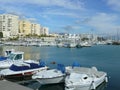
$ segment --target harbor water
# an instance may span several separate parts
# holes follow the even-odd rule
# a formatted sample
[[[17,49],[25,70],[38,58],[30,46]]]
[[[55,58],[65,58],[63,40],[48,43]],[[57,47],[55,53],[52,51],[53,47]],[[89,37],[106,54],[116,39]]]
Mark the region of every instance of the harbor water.
[[[48,66],[52,68],[55,68],[58,63],[63,64],[67,66],[68,65],[72,65],[73,62],[76,61],[80,63],[80,66],[86,67],[90,67],[94,66],[98,68],[98,70],[104,71],[107,72],[108,76],[108,83],[104,83],[97,88],[97,90],[120,90],[120,86],[119,82],[120,78],[120,46],[108,45],[96,45],[96,46],[80,48],[66,48],[60,47],[62,48],[54,47],[43,47],[27,46],[29,47],[21,46],[0,46],[0,55],[4,55],[4,51],[7,49],[14,49],[17,51],[23,51],[25,54],[25,59],[27,59],[40,60],[40,59],[45,61]],[[27,87],[29,87],[35,90],[35,89],[40,90],[64,90],[64,84],[46,85],[42,86],[38,83],[34,81],[35,82],[31,81],[33,82],[28,82],[23,84]],[[54,65],[53,63],[54,61]]]

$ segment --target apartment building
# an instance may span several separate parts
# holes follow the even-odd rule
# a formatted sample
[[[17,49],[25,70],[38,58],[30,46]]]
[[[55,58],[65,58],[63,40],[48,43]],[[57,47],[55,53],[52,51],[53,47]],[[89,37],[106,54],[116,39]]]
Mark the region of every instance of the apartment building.
[[[31,26],[31,34],[34,35],[40,35],[40,31],[41,27],[40,24],[34,23],[32,23]]]
[[[40,35],[49,35],[49,28],[45,27],[41,27],[40,33],[42,34]]]
[[[23,36],[25,36],[31,34],[31,22],[27,20],[20,20],[19,23],[19,34]]]
[[[17,37],[19,34],[19,36],[34,35],[48,35],[49,33],[49,29],[47,27],[43,27],[39,24],[38,23],[34,23],[28,20],[19,20],[19,16],[10,14],[0,14],[0,32],[4,33],[3,34],[3,37],[6,38]]]
[[[18,34],[18,22],[19,16],[10,14],[1,14],[0,17],[0,32],[4,33],[3,34],[3,37],[7,38],[12,37],[16,37]]]

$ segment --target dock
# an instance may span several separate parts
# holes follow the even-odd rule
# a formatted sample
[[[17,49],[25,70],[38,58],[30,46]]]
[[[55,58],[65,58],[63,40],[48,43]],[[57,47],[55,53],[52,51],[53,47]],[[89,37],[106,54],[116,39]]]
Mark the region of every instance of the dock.
[[[16,83],[5,80],[0,80],[0,90],[33,90],[29,88],[18,84]]]

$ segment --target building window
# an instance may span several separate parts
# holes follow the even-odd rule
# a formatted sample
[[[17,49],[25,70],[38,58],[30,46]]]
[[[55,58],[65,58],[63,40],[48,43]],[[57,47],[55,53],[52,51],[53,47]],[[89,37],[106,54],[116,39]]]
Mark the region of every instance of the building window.
[[[27,25],[23,24],[23,28],[24,27]]]
[[[7,30],[10,31],[10,29]]]
[[[26,30],[23,30],[23,34],[25,31]]]
[[[3,15],[3,19],[5,19],[5,15]]]

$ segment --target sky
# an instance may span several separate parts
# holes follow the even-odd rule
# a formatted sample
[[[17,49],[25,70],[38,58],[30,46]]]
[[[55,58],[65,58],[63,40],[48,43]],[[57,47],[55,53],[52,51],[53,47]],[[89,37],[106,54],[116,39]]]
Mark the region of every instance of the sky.
[[[8,13],[13,14],[20,16],[21,19],[27,19],[31,21],[39,23],[42,26],[48,27],[50,33],[70,33],[74,34],[87,33],[106,34],[115,34],[118,32],[120,32],[120,4],[120,0],[0,0],[0,14],[4,14]]]

